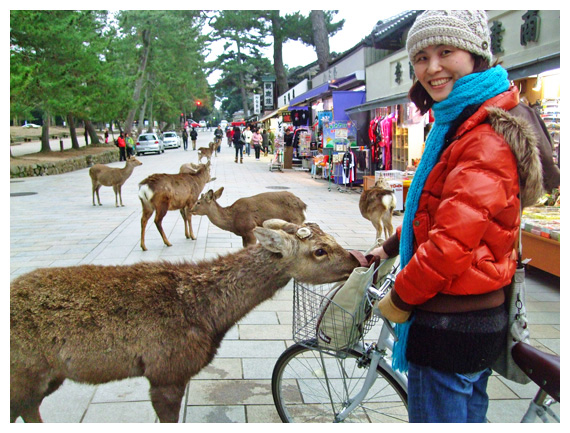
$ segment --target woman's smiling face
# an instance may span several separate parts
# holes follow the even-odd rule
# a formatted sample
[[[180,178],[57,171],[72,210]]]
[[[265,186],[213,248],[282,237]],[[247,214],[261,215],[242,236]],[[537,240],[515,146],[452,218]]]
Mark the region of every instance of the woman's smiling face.
[[[472,54],[469,52],[450,45],[438,45],[427,47],[417,53],[414,58],[414,70],[416,77],[424,88],[435,102],[440,102],[446,99],[450,93],[456,81],[462,77],[472,73],[474,68],[474,60]]]

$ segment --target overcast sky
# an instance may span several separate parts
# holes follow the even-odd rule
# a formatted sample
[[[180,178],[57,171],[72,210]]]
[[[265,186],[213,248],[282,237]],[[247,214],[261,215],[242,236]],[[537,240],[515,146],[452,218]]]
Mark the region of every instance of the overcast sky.
[[[384,6],[380,8],[373,8],[367,7],[362,4],[356,7],[348,8],[345,3],[344,7],[338,9],[339,11],[334,21],[345,19],[345,23],[342,30],[329,40],[330,51],[333,52],[341,53],[353,47],[371,33],[376,23],[380,20],[384,20],[393,16],[407,9]],[[300,66],[304,66],[317,60],[316,53],[314,47],[309,47],[299,42],[294,42],[290,41],[284,44],[283,53],[284,63],[290,68]],[[304,15],[308,16],[310,10],[297,9],[280,9],[282,15],[298,10]],[[269,46],[264,52],[267,58],[273,61],[273,47]],[[219,78],[219,74],[213,73],[209,78],[210,84],[214,84]],[[213,53],[206,59],[213,60],[219,52],[215,52],[217,47],[213,46]],[[328,9],[336,9],[333,1]],[[233,8],[228,7],[225,9],[235,9],[235,5]]]

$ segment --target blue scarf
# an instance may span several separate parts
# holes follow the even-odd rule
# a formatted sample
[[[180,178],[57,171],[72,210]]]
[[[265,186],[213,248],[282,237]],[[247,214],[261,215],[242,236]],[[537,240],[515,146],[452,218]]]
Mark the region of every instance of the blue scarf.
[[[499,65],[482,72],[469,74],[456,81],[451,92],[445,100],[435,103],[432,108],[434,113],[435,121],[426,141],[425,149],[409,190],[407,196],[400,241],[400,265],[403,270],[413,255],[413,220],[417,211],[420,197],[427,178],[435,165],[439,160],[444,144],[446,135],[452,123],[463,111],[469,105],[481,104],[487,100],[507,90],[510,86],[506,70]],[[405,355],[408,331],[414,317],[402,324],[397,324],[395,328],[398,339],[395,343],[392,363],[395,370],[406,372],[408,368],[407,360]]]

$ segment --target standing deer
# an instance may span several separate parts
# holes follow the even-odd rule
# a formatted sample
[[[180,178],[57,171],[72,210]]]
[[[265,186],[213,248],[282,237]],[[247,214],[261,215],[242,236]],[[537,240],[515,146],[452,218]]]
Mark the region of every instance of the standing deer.
[[[216,150],[217,146],[215,142],[210,142],[208,146],[209,147],[200,147],[198,150],[198,159],[200,163],[203,157],[207,158],[208,163],[211,159],[213,153],[217,156],[217,154]]]
[[[254,232],[260,244],[215,259],[196,263],[147,262],[120,266],[85,265],[72,267],[39,269],[19,277],[12,282],[10,292],[10,419],[12,423],[20,416],[27,422],[42,422],[39,410],[43,398],[55,391],[67,379],[83,383],[100,384],[132,377],[146,377],[150,383],[150,395],[153,407],[161,422],[177,422],[182,398],[188,381],[212,361],[225,334],[232,326],[260,303],[270,298],[293,278],[312,284],[322,284],[346,279],[360,261],[315,224],[307,224],[302,227],[278,220],[264,222],[264,228],[256,228]]]
[[[206,183],[216,179],[210,177],[210,163],[205,164],[186,164],[182,165],[178,174],[153,174],[139,183],[139,196],[142,206],[141,229],[141,247],[143,251],[147,251],[145,240],[146,224],[155,211],[155,224],[165,244],[171,246],[162,227],[162,221],[168,210],[180,210],[184,223],[185,235],[187,239],[196,239],[192,229],[190,210],[196,202]]]
[[[300,225],[305,219],[306,204],[293,194],[285,191],[261,193],[250,197],[240,198],[229,207],[223,208],[216,201],[222,195],[224,187],[222,187],[215,192],[210,190],[202,195],[191,210],[192,214],[199,215],[206,215],[213,224],[220,228],[231,232],[242,237],[242,243],[244,247],[255,243],[254,228],[262,225],[265,220],[277,218]]]
[[[391,236],[393,232],[392,218],[393,212],[397,204],[396,197],[393,190],[384,178],[380,177],[373,187],[363,192],[360,198],[359,204],[360,212],[365,219],[371,221],[376,230],[376,238],[378,242],[384,234],[384,240]]]
[[[122,186],[131,175],[135,167],[143,164],[134,157],[130,157],[123,168],[114,168],[101,164],[95,164],[90,168],[89,172],[92,182],[92,190],[93,206],[95,206],[95,194],[100,207],[99,189],[103,186],[112,186],[115,194],[116,207],[119,207],[117,196],[120,200],[120,205],[124,206],[122,201],[121,190]]]

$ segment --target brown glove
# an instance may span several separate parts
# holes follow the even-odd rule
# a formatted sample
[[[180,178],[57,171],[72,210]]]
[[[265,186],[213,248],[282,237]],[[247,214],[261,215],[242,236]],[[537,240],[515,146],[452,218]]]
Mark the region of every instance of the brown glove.
[[[384,298],[377,302],[376,306],[385,318],[392,322],[399,323],[403,323],[407,321],[411,314],[411,311],[406,311],[399,308],[395,305],[391,297],[391,292],[389,292]]]

